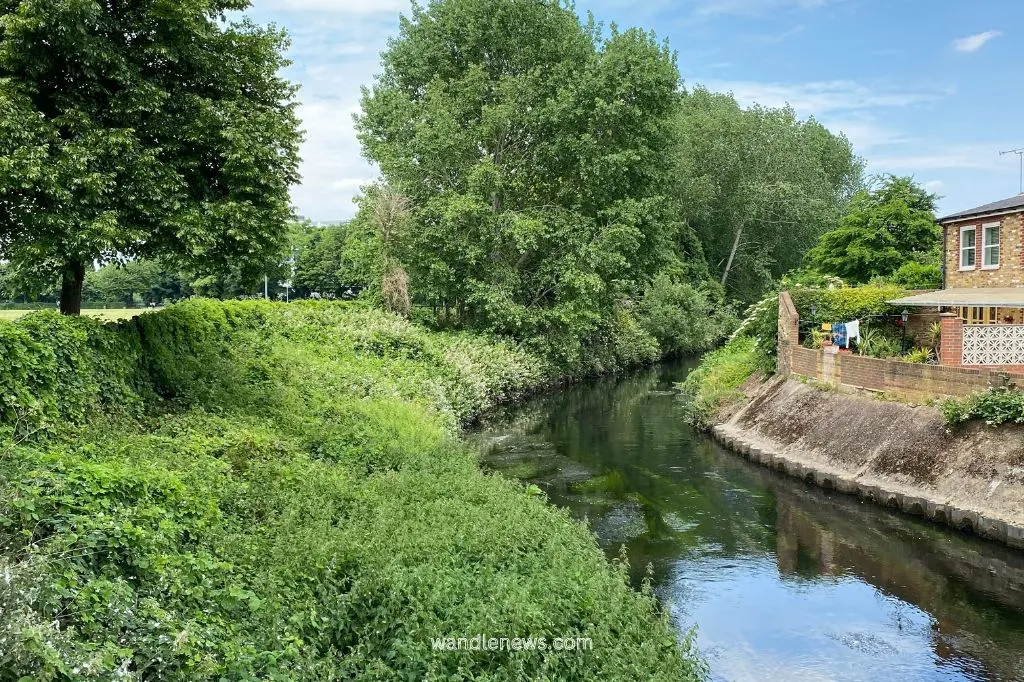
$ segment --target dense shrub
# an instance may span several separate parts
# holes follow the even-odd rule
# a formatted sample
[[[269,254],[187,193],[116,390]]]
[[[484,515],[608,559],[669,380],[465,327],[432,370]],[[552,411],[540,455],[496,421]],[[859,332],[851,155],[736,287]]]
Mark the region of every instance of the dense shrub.
[[[912,290],[938,289],[942,287],[942,274],[940,266],[936,264],[926,264],[910,261],[902,265],[889,279],[895,284],[905,289]]]
[[[0,442],[0,571],[10,579],[0,580],[0,681],[115,679],[201,680],[442,679],[696,679],[704,671],[659,611],[652,596],[629,589],[624,566],[609,566],[586,527],[511,481],[479,471],[474,456],[451,436],[458,425],[485,408],[542,386],[553,378],[546,363],[515,346],[470,336],[429,333],[403,319],[353,304],[215,303],[195,300],[118,329],[49,317],[19,326],[0,324],[2,340],[43,366],[6,381],[38,378],[55,414],[84,414],[87,407],[62,405],[50,387],[85,387],[91,396],[113,396],[92,373],[129,348],[120,376],[145,378],[117,385],[149,413],[137,419],[106,411],[102,398],[87,403],[108,421],[54,432],[50,439]],[[482,634],[593,637],[594,652],[434,652],[430,638]],[[84,375],[30,332],[43,323],[68,334],[81,329],[118,342],[81,351],[95,356]],[[69,348],[86,348],[72,336]]]
[[[137,414],[145,388],[138,370],[141,351],[136,337],[129,328],[119,328],[85,318],[67,319],[52,309],[31,314],[13,323],[0,323],[0,345],[3,360],[0,364],[0,427],[15,431],[16,437],[56,428],[62,424],[74,425],[101,414]]]
[[[743,320],[733,334],[733,338],[745,337],[753,339],[763,357],[769,373],[774,373],[776,367],[778,347],[779,293],[774,291],[748,309]]]
[[[887,304],[886,302],[909,294],[906,290],[894,285],[867,285],[857,287],[826,289],[814,289],[796,288],[789,291],[795,306],[802,321],[843,322],[879,315],[898,315],[901,311]],[[812,306],[816,308],[816,314],[812,317]]]
[[[991,427],[1009,423],[1024,424],[1024,394],[1012,386],[1004,386],[972,394],[963,398],[947,398],[941,405],[941,409],[948,425],[952,427],[976,420],[981,420]]]
[[[707,350],[723,339],[738,324],[734,314],[725,306],[721,292],[705,289],[699,289],[689,284],[675,281],[669,275],[663,274],[656,278],[645,294],[641,306],[641,324],[657,341],[662,351],[667,354],[695,353]]]

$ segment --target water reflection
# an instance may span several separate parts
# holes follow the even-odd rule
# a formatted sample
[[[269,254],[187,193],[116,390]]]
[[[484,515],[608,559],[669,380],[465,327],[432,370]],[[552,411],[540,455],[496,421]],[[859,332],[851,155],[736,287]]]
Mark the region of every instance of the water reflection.
[[[624,545],[635,581],[641,581],[649,564],[659,593],[681,629],[699,625],[699,642],[719,680],[1024,680],[1024,555],[841,496],[830,495],[762,469],[719,449],[713,442],[683,426],[671,387],[688,369],[681,363],[623,379],[580,386],[495,416],[477,436],[488,466],[541,485],[553,501],[587,520],[608,553],[616,556]]]

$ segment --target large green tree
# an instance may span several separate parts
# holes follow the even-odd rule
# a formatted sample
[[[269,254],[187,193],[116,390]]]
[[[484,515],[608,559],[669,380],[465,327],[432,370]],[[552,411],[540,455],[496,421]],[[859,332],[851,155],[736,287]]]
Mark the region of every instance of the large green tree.
[[[668,194],[665,153],[672,139],[671,115],[677,105],[679,77],[672,53],[651,35],[639,30],[603,32],[593,25],[582,25],[569,4],[558,0],[435,0],[422,7],[415,6],[383,56],[382,72],[371,89],[365,90],[357,125],[366,155],[378,164],[390,188],[407,198],[413,225],[395,240],[395,251],[410,275],[414,295],[451,310],[462,321],[521,336],[559,336],[575,341],[596,333],[619,298],[641,289],[673,250],[673,242],[683,230]]]
[[[297,179],[297,150],[301,135],[295,112],[295,88],[279,76],[287,37],[280,30],[229,20],[227,13],[247,8],[249,0],[0,0],[0,259],[8,259],[23,272],[62,279],[61,309],[70,315],[79,312],[85,272],[92,263],[161,256],[212,270],[261,266],[281,245],[290,211],[289,188]]]
[[[936,221],[935,210],[938,197],[924,189],[909,177],[883,176],[874,179],[871,187],[856,194],[837,228],[823,235],[808,255],[809,264],[822,272],[836,275],[852,283],[865,283],[874,277],[891,277],[899,273],[901,282],[913,287],[938,286],[940,280],[939,267],[941,243],[941,230]]]
[[[673,147],[679,169],[678,195],[685,208],[685,213],[700,239],[709,265],[731,296],[742,300],[756,300],[775,279],[798,265],[817,237],[835,225],[847,200],[861,185],[862,166],[845,137],[834,135],[814,120],[799,120],[791,109],[741,108],[731,95],[714,93],[699,87],[685,95],[676,120],[677,144]]]

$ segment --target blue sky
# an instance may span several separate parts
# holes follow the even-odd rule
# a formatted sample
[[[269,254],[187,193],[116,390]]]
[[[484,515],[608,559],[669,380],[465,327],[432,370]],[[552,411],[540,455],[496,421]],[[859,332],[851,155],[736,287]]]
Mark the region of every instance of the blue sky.
[[[998,152],[1024,146],[1024,92],[1019,86],[1019,67],[1024,64],[1024,45],[1011,29],[1024,23],[1024,2],[1012,0],[576,0],[579,14],[591,11],[601,21],[648,28],[669,39],[687,88],[699,83],[713,90],[732,91],[742,104],[792,105],[801,116],[813,116],[833,130],[845,132],[872,173],[889,172],[912,176],[942,196],[939,213],[947,213],[1012,196],[1018,191],[1018,157]],[[302,85],[300,114],[309,137],[303,149],[303,184],[292,192],[299,212],[315,220],[345,219],[354,213],[352,199],[377,173],[362,157],[352,126],[352,114],[358,110],[359,86],[371,84],[387,39],[397,31],[399,13],[409,10],[409,0],[255,0],[250,15],[259,22],[274,22],[289,29],[292,39],[290,78]]]

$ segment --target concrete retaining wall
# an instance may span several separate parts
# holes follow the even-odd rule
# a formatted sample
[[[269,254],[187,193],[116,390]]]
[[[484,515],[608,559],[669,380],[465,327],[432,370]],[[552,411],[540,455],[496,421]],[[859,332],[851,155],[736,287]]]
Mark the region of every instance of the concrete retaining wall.
[[[828,490],[835,490],[1024,550],[1024,449],[1020,433],[1003,432],[1004,442],[992,442],[992,432],[946,433],[936,409],[895,404],[820,390],[791,381],[776,379],[761,387],[750,403],[726,423],[712,429],[716,440],[751,461]],[[857,447],[846,447],[851,438],[858,438]],[[841,454],[834,452],[832,443],[844,448]]]

